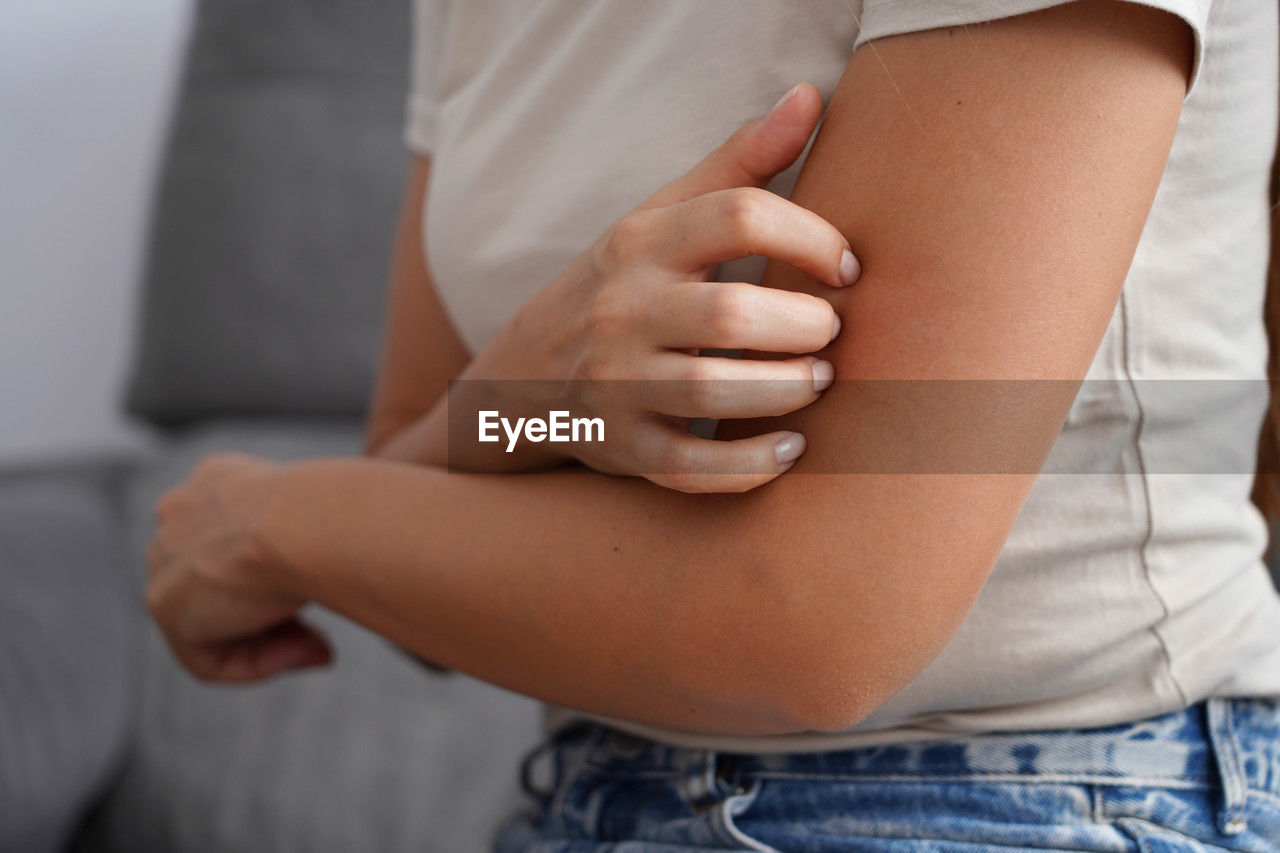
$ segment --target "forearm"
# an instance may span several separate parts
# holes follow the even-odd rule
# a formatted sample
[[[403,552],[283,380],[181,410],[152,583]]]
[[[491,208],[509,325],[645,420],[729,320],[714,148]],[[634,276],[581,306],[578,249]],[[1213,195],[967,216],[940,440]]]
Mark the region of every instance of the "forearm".
[[[928,537],[904,533],[913,514],[928,516],[944,492],[966,492],[977,505],[1009,502],[1000,492],[1028,487],[1030,478],[917,476],[792,477],[744,495],[685,495],[648,484],[581,471],[513,476],[463,475],[376,460],[330,459],[291,465],[262,525],[263,540],[278,557],[269,561],[288,593],[326,605],[432,661],[536,698],[601,714],[689,730],[731,734],[763,734],[851,726],[894,693],[941,649],[977,592],[973,582],[992,562],[1013,515],[981,543],[971,525],[960,524]],[[854,509],[840,491],[859,480],[867,500]]]
[[[536,698],[604,714],[693,730],[739,733],[785,732],[803,728],[787,701],[805,695],[804,651],[788,663],[789,647],[799,639],[784,632],[786,595],[767,548],[750,554],[732,545],[749,525],[763,523],[748,502],[684,496],[643,483],[580,472],[496,477],[464,475],[371,460],[330,459],[293,465],[262,529],[289,590],[334,609],[433,661]],[[788,695],[777,688],[781,677],[797,680],[796,691]]]

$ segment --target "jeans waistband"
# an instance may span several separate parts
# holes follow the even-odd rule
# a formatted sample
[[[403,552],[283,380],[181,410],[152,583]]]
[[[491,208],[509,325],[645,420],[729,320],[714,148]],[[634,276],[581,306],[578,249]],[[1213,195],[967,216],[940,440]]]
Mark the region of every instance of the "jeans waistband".
[[[560,745],[561,760],[605,773],[680,776],[696,799],[698,790],[750,779],[842,780],[847,781],[974,780],[1082,783],[1218,789],[1218,826],[1227,835],[1243,831],[1245,797],[1250,787],[1280,795],[1280,699],[1211,697],[1181,710],[1128,723],[1093,729],[1001,732],[810,753],[733,753],[683,748],[655,742],[593,723],[562,732],[545,746]]]

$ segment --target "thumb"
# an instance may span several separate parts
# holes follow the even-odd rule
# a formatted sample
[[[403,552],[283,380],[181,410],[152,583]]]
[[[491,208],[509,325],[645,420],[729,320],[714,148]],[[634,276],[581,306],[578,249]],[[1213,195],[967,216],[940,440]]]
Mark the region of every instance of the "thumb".
[[[639,206],[638,210],[668,206],[708,193],[737,187],[764,186],[775,176],[793,164],[803,151],[821,116],[822,99],[816,88],[808,83],[801,83],[783,96],[768,114],[741,127],[723,144],[685,174],[665,186]]]

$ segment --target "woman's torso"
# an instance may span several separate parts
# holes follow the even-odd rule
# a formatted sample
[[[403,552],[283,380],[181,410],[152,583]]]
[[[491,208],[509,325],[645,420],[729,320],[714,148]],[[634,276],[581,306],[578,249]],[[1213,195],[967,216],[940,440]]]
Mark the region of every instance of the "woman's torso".
[[[1261,561],[1267,527],[1249,502],[1256,432],[1266,403],[1266,341],[1261,312],[1268,245],[1266,183],[1275,138],[1277,88],[1275,0],[1233,0],[1212,5],[1197,85],[1186,102],[1169,162],[1117,308],[1080,395],[985,587],[957,633],[936,660],[879,710],[847,733],[724,739],[605,720],[663,742],[735,751],[814,750],[978,731],[1102,726],[1168,712],[1208,696],[1280,695],[1280,601]],[[831,95],[858,38],[861,2],[757,0],[746,15],[738,0],[420,1],[419,26],[429,28],[430,82],[432,175],[424,234],[435,282],[465,341],[478,350],[525,300],[552,279],[611,222],[694,163],[801,79]],[[764,264],[751,258],[722,267],[721,278],[758,282]],[[787,195],[801,163],[770,185]],[[577,713],[549,707],[548,726],[565,723]]]

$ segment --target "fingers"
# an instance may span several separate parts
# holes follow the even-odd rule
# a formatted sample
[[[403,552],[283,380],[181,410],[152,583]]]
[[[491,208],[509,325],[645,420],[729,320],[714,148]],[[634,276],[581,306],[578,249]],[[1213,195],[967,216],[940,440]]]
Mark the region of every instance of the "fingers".
[[[651,411],[675,417],[729,419],[779,416],[800,409],[814,402],[833,380],[834,368],[830,363],[811,357],[783,360],[765,360],[698,357],[673,352],[660,355],[652,362],[654,381],[639,383],[639,404]]]
[[[205,644],[191,644],[171,639],[170,644],[182,664],[200,680],[221,682],[247,682],[261,680],[285,671],[324,666],[332,661],[332,650],[327,640],[313,628],[296,619],[290,619],[257,636],[242,640]]]
[[[785,431],[729,441],[701,439],[670,426],[655,422],[637,431],[637,449],[645,478],[660,486],[688,493],[744,492],[764,484],[790,469],[805,450],[804,438],[798,433]]]
[[[638,209],[651,209],[675,204],[706,193],[741,186],[764,186],[775,176],[793,164],[803,151],[817,124],[822,111],[822,99],[816,88],[807,83],[802,83],[783,96],[768,114],[740,128],[723,144],[684,175],[664,187],[640,205]]]
[[[652,223],[658,232],[651,237],[653,259],[678,272],[692,273],[712,265],[752,255],[761,255],[791,264],[830,286],[840,288],[853,283],[860,274],[860,267],[842,233],[819,215],[766,190],[751,188],[741,188],[710,193],[671,207]]]
[[[829,302],[813,295],[736,282],[683,282],[662,286],[646,307],[646,322],[652,341],[666,348],[747,349],[763,352],[803,353],[817,351],[827,346],[840,331],[839,317]]]

